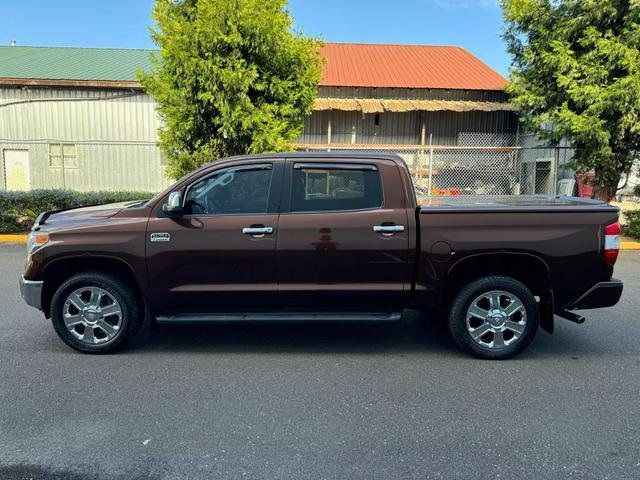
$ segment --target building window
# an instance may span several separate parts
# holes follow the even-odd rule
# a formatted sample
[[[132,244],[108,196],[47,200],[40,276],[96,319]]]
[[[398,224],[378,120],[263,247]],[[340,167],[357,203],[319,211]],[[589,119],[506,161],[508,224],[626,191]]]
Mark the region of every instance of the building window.
[[[76,145],[72,144],[49,144],[49,166],[52,168],[78,168],[77,151]]]

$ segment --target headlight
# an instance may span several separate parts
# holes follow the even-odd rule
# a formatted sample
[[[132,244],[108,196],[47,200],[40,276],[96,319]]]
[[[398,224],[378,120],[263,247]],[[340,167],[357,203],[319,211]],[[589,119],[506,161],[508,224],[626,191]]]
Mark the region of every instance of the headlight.
[[[47,243],[49,242],[49,234],[44,232],[36,231],[32,231],[29,235],[27,245],[27,253],[30,254]]]

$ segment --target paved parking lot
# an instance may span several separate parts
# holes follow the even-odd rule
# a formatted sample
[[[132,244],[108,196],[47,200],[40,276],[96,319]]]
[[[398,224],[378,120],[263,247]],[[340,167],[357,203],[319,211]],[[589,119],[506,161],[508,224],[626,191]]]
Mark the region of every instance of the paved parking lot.
[[[640,479],[640,253],[628,251],[621,256],[616,274],[627,283],[622,303],[615,308],[590,313],[588,322],[581,326],[558,320],[556,335],[541,332],[530,348],[518,358],[505,362],[477,361],[458,352],[436,325],[420,323],[416,315],[410,315],[399,325],[244,325],[191,328],[164,327],[145,332],[134,348],[116,355],[84,356],[64,347],[40,313],[22,304],[16,284],[24,259],[24,246],[0,246],[0,479],[99,480],[252,478],[279,479],[512,478]]]

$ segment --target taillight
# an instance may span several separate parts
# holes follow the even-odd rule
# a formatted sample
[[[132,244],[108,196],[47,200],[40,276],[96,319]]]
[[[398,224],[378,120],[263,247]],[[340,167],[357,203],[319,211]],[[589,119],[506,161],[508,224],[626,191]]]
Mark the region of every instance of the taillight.
[[[604,259],[613,266],[616,262],[619,254],[621,234],[621,224],[618,222],[606,226],[605,231]]]

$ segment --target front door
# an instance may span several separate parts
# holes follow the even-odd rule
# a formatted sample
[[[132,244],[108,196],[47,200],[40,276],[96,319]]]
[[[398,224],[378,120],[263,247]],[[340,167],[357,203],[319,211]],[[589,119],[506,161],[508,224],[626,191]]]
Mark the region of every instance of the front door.
[[[274,162],[228,167],[206,173],[184,190],[184,216],[177,219],[168,218],[161,214],[150,220],[147,232],[147,256],[149,279],[152,292],[152,311],[157,314],[204,313],[263,311],[277,304],[276,252],[279,182],[280,174],[278,164]]]
[[[29,161],[29,150],[8,150],[4,150],[4,173],[7,190],[13,190],[26,191],[31,188]]]
[[[380,161],[373,164],[349,160],[349,163],[335,162],[288,162],[284,197],[290,200],[283,205],[278,228],[278,272],[280,298],[284,308],[321,312],[391,312],[399,310],[406,300],[410,282],[409,235],[403,188],[397,166],[392,161]]]

